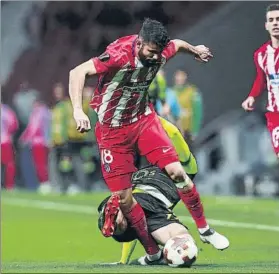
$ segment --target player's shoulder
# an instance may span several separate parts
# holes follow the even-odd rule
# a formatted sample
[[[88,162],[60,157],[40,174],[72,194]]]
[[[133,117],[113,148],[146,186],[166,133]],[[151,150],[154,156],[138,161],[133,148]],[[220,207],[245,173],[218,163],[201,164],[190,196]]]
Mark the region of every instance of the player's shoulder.
[[[116,40],[107,46],[106,51],[106,53],[110,55],[110,57],[115,58],[113,59],[119,60],[128,59],[129,57],[129,53],[131,53],[134,41],[136,40],[137,36],[138,35],[131,35],[127,36],[121,37]]]
[[[270,41],[268,41],[266,42],[259,47],[259,48],[255,50],[254,55],[255,57],[259,55],[260,54],[265,53],[267,49],[270,44]]]

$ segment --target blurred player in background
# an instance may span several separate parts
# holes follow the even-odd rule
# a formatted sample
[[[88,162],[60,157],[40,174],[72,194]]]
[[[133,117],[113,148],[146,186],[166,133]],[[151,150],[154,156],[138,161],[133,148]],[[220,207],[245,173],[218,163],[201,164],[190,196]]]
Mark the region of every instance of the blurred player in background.
[[[141,207],[132,196],[131,175],[137,170],[134,164],[135,152],[139,151],[140,155],[145,156],[149,162],[165,170],[170,177],[175,181],[182,199],[194,218],[199,224],[199,232],[203,233],[209,230],[203,214],[203,209],[198,192],[190,179],[185,172],[179,161],[177,154],[162,126],[148,98],[148,90],[150,85],[160,68],[171,58],[179,52],[185,52],[193,54],[198,61],[207,62],[213,56],[205,46],[193,46],[182,40],[170,40],[166,30],[160,22],[146,18],[143,24],[139,34],[120,38],[109,45],[104,53],[98,57],[89,60],[71,70],[69,78],[69,91],[74,111],[74,116],[78,130],[82,132],[90,130],[91,126],[88,116],[84,112],[82,106],[82,92],[86,75],[99,75],[97,88],[95,90],[91,105],[98,115],[98,122],[95,128],[96,136],[101,158],[101,164],[103,176],[110,190],[113,194],[105,209],[105,223],[102,231],[105,236],[111,236],[114,231],[114,219],[120,207],[124,215],[135,230],[147,254],[147,260],[152,261],[160,259],[162,255],[161,251],[148,231],[145,216]]]
[[[72,165],[71,156],[69,152],[68,145],[68,122],[70,118],[69,111],[69,98],[66,97],[65,92],[65,88],[63,84],[59,82],[53,86],[53,95],[55,102],[54,106],[52,108],[52,121],[51,125],[52,141],[52,146],[54,151],[56,163],[55,167],[58,174],[58,180],[61,193],[65,193],[67,191],[71,181],[72,171]]]
[[[21,144],[26,145],[30,147],[37,176],[39,182],[39,186],[38,191],[42,194],[47,194],[51,192],[51,185],[49,179],[48,160],[50,141],[51,143],[51,113],[48,107],[37,97],[36,101],[33,104],[33,109],[29,118],[28,124],[26,128],[22,134],[19,139]]]
[[[241,104],[245,111],[252,111],[254,108],[255,99],[262,93],[265,88],[267,88],[268,92],[267,112],[266,113],[267,127],[271,135],[272,145],[277,156],[279,159],[279,4],[274,4],[267,7],[265,27],[270,35],[270,40],[254,52],[254,61],[256,68],[256,78],[252,88],[246,100]]]
[[[58,172],[60,176],[60,189],[62,193],[73,195],[77,193],[81,190],[88,189],[87,178],[91,173],[95,171],[95,164],[92,158],[92,144],[95,140],[94,136],[94,132],[90,132],[83,134],[76,131],[76,124],[73,115],[70,99],[65,96],[65,90],[62,83],[58,83],[54,85],[53,94],[56,103],[52,109],[52,145],[55,151]],[[93,109],[89,108],[89,103],[91,99],[93,91],[91,87],[87,86],[83,90],[83,107],[85,112],[90,118],[92,124],[96,124],[96,115]],[[73,160],[74,157],[80,160],[80,165],[81,169],[75,168],[76,166]],[[81,173],[86,175],[84,179],[78,178]],[[75,183],[81,181],[85,183],[82,185],[78,185]]]
[[[15,113],[8,105],[1,103],[1,176],[1,182],[3,179],[3,185],[5,189],[10,190],[14,189],[15,185],[16,168],[14,151],[13,142],[13,134],[17,131],[18,127],[18,120]]]
[[[174,77],[174,84],[173,89],[175,92],[179,102],[181,109],[181,113],[179,121],[179,127],[184,137],[187,141],[191,148],[191,143],[195,140],[200,130],[202,125],[203,113],[203,104],[202,97],[200,92],[196,86],[188,82],[188,77],[187,73],[181,70],[176,70]]]

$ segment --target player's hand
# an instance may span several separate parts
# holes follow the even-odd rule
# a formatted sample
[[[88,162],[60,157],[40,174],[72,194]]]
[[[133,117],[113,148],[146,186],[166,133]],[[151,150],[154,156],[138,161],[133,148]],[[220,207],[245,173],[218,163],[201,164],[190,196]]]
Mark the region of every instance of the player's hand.
[[[77,125],[77,130],[82,133],[87,132],[91,129],[90,121],[88,117],[83,111],[82,109],[74,109],[74,111],[73,115]]]
[[[209,48],[203,45],[197,45],[199,46],[195,46],[195,48],[197,52],[195,56],[195,59],[201,62],[207,63],[212,57],[213,59],[213,56]]]
[[[244,102],[243,100],[242,107],[245,111],[250,111],[254,110],[254,106],[253,106],[255,102],[255,98],[251,96],[249,96]]]

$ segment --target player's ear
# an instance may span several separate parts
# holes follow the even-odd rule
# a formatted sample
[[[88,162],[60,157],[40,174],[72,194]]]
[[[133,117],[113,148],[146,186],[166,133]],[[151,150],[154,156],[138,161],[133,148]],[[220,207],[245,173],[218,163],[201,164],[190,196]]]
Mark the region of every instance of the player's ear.
[[[137,39],[136,46],[139,50],[140,49],[142,45],[142,39],[140,37]]]

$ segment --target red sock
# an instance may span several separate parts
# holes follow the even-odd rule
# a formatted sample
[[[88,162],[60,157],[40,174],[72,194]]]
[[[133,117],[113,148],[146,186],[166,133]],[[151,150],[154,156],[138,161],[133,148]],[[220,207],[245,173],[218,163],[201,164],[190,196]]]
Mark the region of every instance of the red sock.
[[[143,210],[141,206],[137,203],[131,210],[129,213],[125,214],[125,216],[129,221],[131,225],[135,230],[138,236],[139,241],[140,241],[144,248],[147,254],[151,255],[155,254],[159,252],[159,249],[156,243],[148,231],[145,215]]]
[[[200,196],[197,190],[196,189],[195,184],[192,189],[189,191],[185,193],[182,193],[179,189],[179,194],[181,199],[185,205],[188,209],[198,228],[202,228],[206,227],[207,223],[204,215],[204,211],[202,203],[200,199]]]

